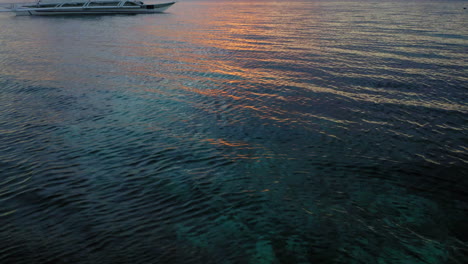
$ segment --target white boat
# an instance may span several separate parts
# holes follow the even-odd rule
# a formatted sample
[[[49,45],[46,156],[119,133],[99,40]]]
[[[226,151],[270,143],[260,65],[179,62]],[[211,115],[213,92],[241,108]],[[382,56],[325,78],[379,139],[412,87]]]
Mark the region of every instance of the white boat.
[[[145,4],[138,0],[65,0],[60,1],[54,0],[39,0],[35,3],[23,4],[12,4],[8,7],[4,7],[3,12],[7,11],[14,12],[19,16],[24,15],[61,15],[96,14],[136,14],[159,13],[163,12],[176,2],[161,3],[159,4]]]

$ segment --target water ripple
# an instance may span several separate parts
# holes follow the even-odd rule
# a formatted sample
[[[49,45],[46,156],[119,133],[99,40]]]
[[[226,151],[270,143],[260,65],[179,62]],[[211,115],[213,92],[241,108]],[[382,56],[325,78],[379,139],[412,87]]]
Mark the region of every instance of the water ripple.
[[[3,30],[0,45],[0,263],[446,263],[462,263],[466,256],[467,174],[468,151],[466,141],[468,106],[466,102],[466,13],[461,2],[358,2],[311,1],[193,2],[177,3],[169,13],[153,16],[52,17],[48,18],[0,16]]]

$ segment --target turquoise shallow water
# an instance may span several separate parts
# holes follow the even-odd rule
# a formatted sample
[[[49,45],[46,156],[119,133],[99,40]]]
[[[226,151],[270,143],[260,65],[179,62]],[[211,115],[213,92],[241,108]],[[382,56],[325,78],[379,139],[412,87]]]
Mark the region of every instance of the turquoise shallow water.
[[[464,263],[468,257],[467,58],[468,28],[466,2],[450,1],[360,2],[293,1],[180,1],[164,14],[125,16],[20,17],[0,13],[0,263],[392,263]]]

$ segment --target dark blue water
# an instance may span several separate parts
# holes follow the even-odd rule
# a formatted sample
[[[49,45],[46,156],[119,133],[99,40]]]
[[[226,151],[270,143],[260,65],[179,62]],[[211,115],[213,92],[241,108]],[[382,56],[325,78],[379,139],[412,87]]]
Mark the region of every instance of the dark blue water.
[[[466,1],[337,2],[321,1],[180,1],[164,14],[125,16],[20,17],[0,14],[0,263],[255,263],[466,263],[468,256],[468,14]]]

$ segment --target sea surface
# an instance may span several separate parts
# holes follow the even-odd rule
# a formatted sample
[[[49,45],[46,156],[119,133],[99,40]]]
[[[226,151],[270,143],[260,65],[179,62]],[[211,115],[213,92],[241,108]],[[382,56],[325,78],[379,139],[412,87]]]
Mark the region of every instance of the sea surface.
[[[468,256],[468,23],[468,1],[221,1],[180,1],[163,14],[90,16],[20,17],[0,12],[0,263],[132,264],[201,263],[263,264],[272,263],[367,264],[466,263]]]

